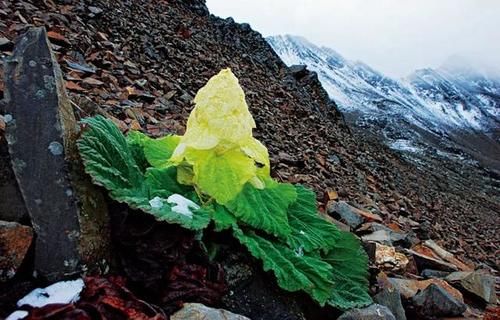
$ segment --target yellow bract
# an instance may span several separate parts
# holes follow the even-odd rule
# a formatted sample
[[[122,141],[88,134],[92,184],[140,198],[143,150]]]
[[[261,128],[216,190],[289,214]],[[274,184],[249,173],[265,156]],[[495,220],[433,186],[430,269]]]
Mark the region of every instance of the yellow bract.
[[[181,139],[170,160],[172,163],[178,164],[184,161],[193,166],[194,175],[193,180],[203,192],[215,198],[217,202],[223,204],[232,199],[239,193],[245,183],[250,182],[259,188],[263,186],[262,179],[269,177],[270,167],[267,148],[252,136],[252,130],[255,126],[255,122],[248,109],[243,91],[237,79],[230,69],[224,69],[215,76],[211,78],[205,86],[199,90],[194,100],[195,106],[189,117],[185,134]]]

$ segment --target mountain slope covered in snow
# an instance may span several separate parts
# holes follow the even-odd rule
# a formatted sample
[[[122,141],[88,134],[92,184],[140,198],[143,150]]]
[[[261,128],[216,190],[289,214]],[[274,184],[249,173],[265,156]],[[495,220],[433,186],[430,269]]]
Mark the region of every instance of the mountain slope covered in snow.
[[[426,149],[446,156],[451,150],[454,155],[465,153],[477,160],[485,160],[488,165],[495,161],[495,154],[500,154],[499,134],[500,122],[500,76],[487,75],[455,61],[448,63],[437,69],[425,69],[417,70],[405,79],[391,79],[362,62],[348,60],[332,49],[314,45],[302,37],[285,35],[266,38],[268,42],[287,65],[307,65],[308,69],[317,73],[318,77],[331,98],[345,114],[347,119],[357,128],[367,128],[382,134],[392,148],[416,153]]]

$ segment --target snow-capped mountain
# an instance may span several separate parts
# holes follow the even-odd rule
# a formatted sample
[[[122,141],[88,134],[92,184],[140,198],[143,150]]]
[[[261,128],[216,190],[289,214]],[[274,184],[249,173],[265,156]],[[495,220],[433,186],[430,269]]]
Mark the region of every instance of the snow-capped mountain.
[[[268,42],[287,65],[307,65],[308,69],[316,72],[326,91],[344,113],[347,119],[358,127],[368,127],[381,131],[392,148],[415,152],[421,149],[417,145],[437,147],[436,142],[441,145],[445,139],[459,145],[452,147],[460,149],[460,140],[456,136],[457,132],[486,135],[496,147],[499,152],[498,134],[500,126],[500,76],[492,76],[473,69],[461,62],[450,61],[438,69],[420,69],[404,79],[392,79],[375,70],[362,62],[348,60],[332,49],[314,45],[302,37],[285,35],[266,38]]]

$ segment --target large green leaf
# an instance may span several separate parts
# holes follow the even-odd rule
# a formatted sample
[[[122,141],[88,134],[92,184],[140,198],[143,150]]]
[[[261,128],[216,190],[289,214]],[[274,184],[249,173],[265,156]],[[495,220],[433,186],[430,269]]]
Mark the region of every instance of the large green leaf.
[[[333,268],[333,279],[335,284],[331,296],[327,303],[342,310],[366,306],[372,303],[372,300],[368,293],[368,258],[359,241],[354,234],[342,231],[333,249],[328,254],[323,257],[323,260],[329,263]]]
[[[138,131],[130,131],[126,137],[126,140],[132,155],[136,163],[140,169],[142,173],[145,173],[146,169],[150,166],[149,162],[148,162],[144,153],[144,143],[149,137]]]
[[[176,179],[176,168],[154,169],[148,169],[145,176],[136,161],[142,160],[139,150],[131,151],[140,144],[138,135],[127,141],[123,135],[113,122],[100,116],[94,118],[88,118],[83,121],[88,127],[77,142],[86,171],[92,178],[95,183],[104,187],[110,192],[111,197],[117,201],[126,203],[131,207],[153,214],[157,219],[179,224],[186,228],[197,230],[205,228],[210,220],[209,212],[202,208],[191,210],[193,215],[186,215],[175,209],[176,205],[168,202],[168,198],[175,194],[188,194],[192,188],[179,185]]]
[[[332,280],[332,267],[327,263],[316,256],[309,255],[301,251],[295,251],[290,249],[284,245],[266,239],[257,235],[252,230],[245,233],[237,227],[233,225],[233,234],[243,245],[247,247],[251,254],[263,262],[263,267],[265,271],[273,271],[276,277],[279,286],[284,289],[291,292],[302,290],[306,292],[321,305],[324,305],[331,296],[334,283]]]
[[[112,194],[116,193],[121,194],[129,192],[123,192],[124,189],[140,189],[144,179],[140,169],[136,163],[125,138],[119,129],[112,121],[108,120],[101,116],[82,120],[88,127],[80,138],[77,143],[81,156],[84,161],[86,171],[92,176],[94,182],[108,189]]]
[[[297,198],[296,202],[292,204],[288,210],[288,220],[291,227],[292,231],[287,240],[288,244],[293,248],[302,248],[304,251],[309,252],[321,249],[327,251],[334,246],[340,234],[340,230],[333,224],[324,219],[318,214],[316,204],[316,197],[313,191],[299,185],[296,185]]]
[[[293,185],[278,183],[268,180],[264,189],[257,189],[250,183],[245,184],[242,191],[231,201],[226,206],[238,219],[255,228],[285,239],[290,235],[292,231],[288,222],[287,212],[288,208],[297,199],[297,194]]]
[[[243,185],[255,175],[256,168],[252,159],[248,157],[237,149],[223,150],[193,150],[186,153],[186,160],[193,165],[194,174],[193,181],[202,191],[215,199],[218,203],[223,205],[235,198],[236,195],[240,193]]]
[[[170,165],[169,160],[180,141],[180,136],[174,135],[169,135],[155,139],[149,137],[138,131],[130,131],[127,136],[127,140],[129,145],[140,148],[144,156],[148,163],[155,167],[160,168],[166,167]]]
[[[223,206],[216,204],[213,205],[212,218],[213,222],[214,220],[215,227],[215,231],[219,232],[230,228],[234,225],[236,225],[237,221],[236,217]]]
[[[148,168],[146,175],[146,182],[150,191],[150,197],[158,196],[166,198],[173,194],[177,194],[186,195],[194,190],[192,189],[194,188],[179,184],[177,180],[177,169],[174,167],[169,167],[165,168]]]
[[[147,159],[150,164],[155,167],[166,167],[170,165],[169,160],[180,141],[180,137],[175,135],[168,135],[161,138],[155,139],[151,139],[147,140],[144,146],[144,152]]]

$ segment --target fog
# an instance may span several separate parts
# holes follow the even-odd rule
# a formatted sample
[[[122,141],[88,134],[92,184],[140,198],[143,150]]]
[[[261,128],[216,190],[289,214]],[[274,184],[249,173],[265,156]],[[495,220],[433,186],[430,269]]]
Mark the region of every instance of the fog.
[[[428,67],[438,67],[450,57],[458,55],[475,64],[500,70],[500,1],[494,0],[348,0],[274,0],[270,1],[258,0],[206,0],[211,13],[225,18],[231,16],[238,22],[247,22],[264,36],[283,34],[288,34],[304,36],[317,45],[331,47],[349,60],[360,60],[393,77],[401,77],[407,75],[416,69]]]

